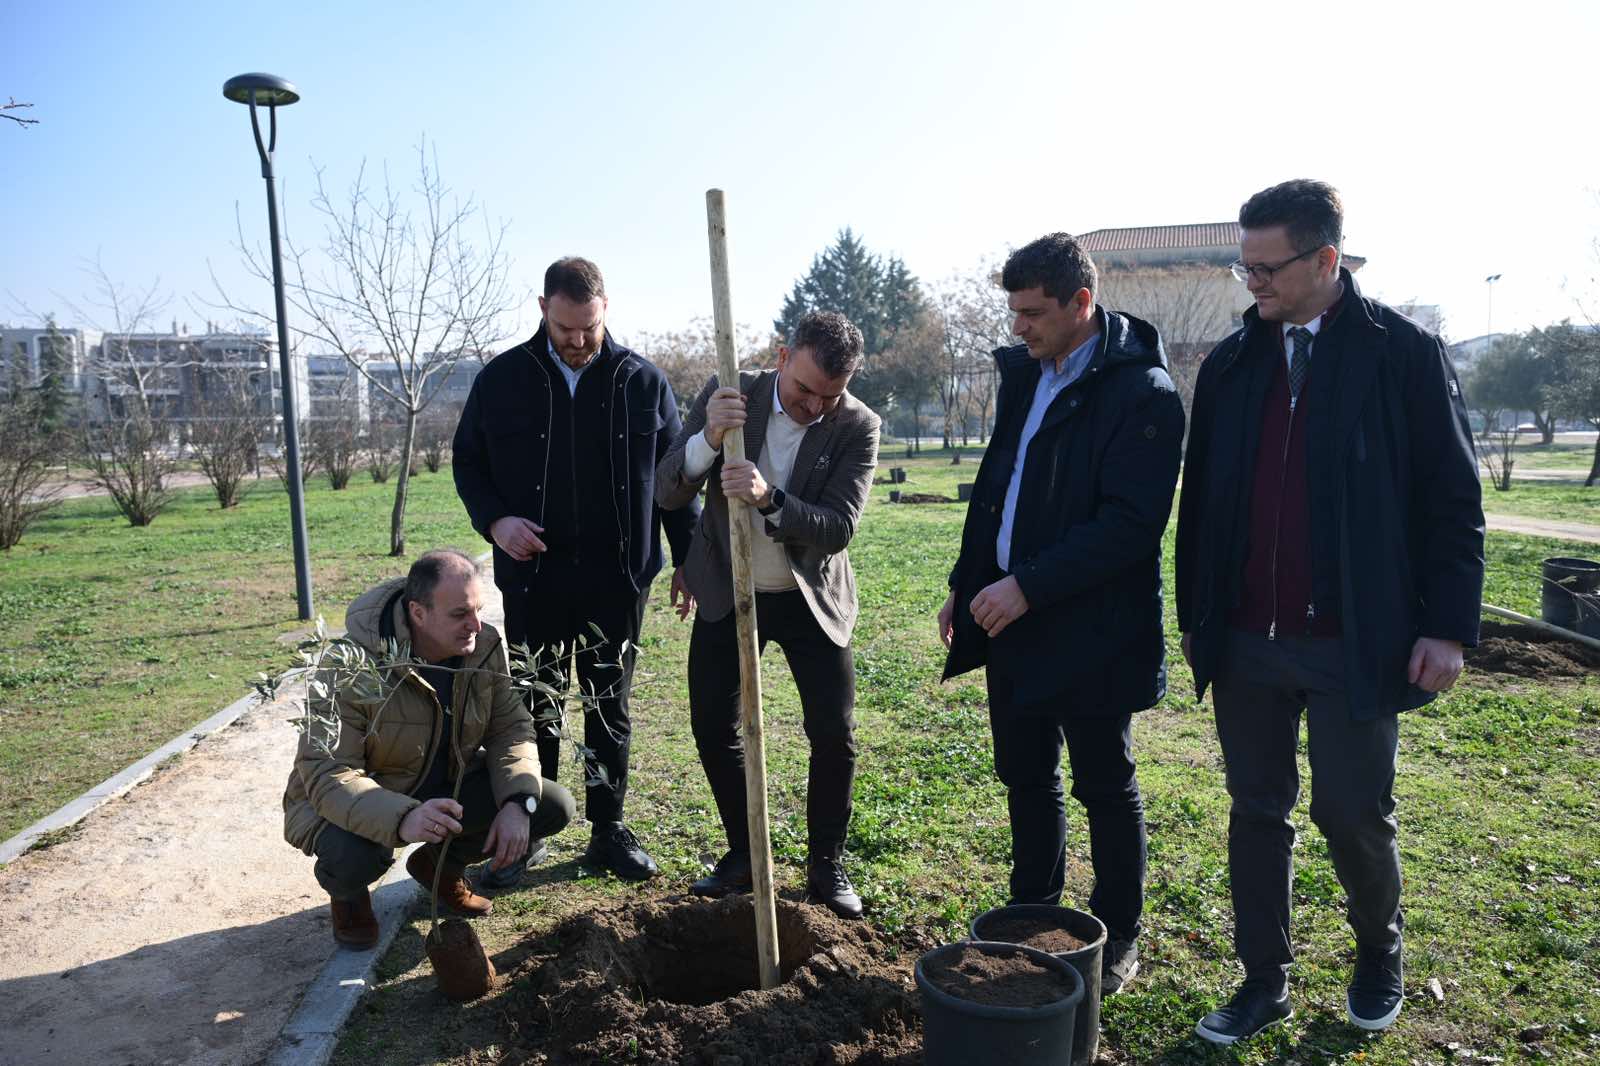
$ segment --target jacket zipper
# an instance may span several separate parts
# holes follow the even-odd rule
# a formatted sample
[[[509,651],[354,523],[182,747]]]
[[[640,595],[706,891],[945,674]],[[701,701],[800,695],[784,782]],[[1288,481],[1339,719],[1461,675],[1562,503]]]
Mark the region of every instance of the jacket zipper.
[[[1287,460],[1293,433],[1297,406],[1296,398],[1290,395],[1289,416],[1280,462],[1280,482],[1275,519],[1274,536],[1271,561],[1272,618],[1269,626],[1268,641],[1276,639],[1278,603],[1278,583],[1277,566],[1281,533],[1282,509],[1282,495],[1286,484]]]

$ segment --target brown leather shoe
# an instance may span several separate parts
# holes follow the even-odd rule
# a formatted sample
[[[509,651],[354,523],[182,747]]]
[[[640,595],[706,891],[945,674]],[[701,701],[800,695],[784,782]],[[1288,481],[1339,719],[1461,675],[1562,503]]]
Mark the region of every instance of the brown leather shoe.
[[[439,885],[439,902],[441,906],[465,917],[481,917],[492,913],[492,903],[488,898],[475,894],[465,876],[465,867],[446,861]],[[433,845],[415,848],[407,858],[406,868],[411,877],[431,891],[433,883],[437,850]]]
[[[374,913],[369,892],[364,889],[358,898],[343,901],[330,898],[331,923],[333,936],[337,943],[358,950],[366,950],[376,945],[379,937],[379,925]]]

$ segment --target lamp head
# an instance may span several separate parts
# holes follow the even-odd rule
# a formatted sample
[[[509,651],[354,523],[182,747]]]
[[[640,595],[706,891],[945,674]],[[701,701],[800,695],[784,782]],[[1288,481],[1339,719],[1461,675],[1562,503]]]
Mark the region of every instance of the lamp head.
[[[244,104],[251,103],[253,93],[255,102],[262,105],[284,106],[298,102],[300,96],[295,86],[285,78],[263,73],[247,73],[230,78],[223,87],[223,94],[227,99]]]

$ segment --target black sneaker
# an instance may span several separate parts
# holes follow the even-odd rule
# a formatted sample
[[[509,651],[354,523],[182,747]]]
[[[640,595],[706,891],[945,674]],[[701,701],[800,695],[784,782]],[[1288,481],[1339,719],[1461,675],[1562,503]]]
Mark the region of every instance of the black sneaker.
[[[1139,954],[1135,941],[1111,940],[1106,944],[1102,954],[1101,998],[1115,994],[1122,990],[1139,972]]]
[[[1293,1010],[1286,991],[1275,999],[1268,990],[1247,983],[1238,990],[1228,1004],[1206,1015],[1196,1026],[1196,1035],[1214,1044],[1227,1045],[1251,1036],[1276,1023],[1293,1017]]]
[[[1347,995],[1347,1015],[1350,1022],[1361,1029],[1375,1031],[1386,1029],[1396,1020],[1403,1006],[1403,978],[1402,947],[1398,942],[1391,950],[1371,950],[1358,947],[1357,961]]]
[[[594,826],[589,846],[585,852],[585,861],[613,873],[624,880],[643,881],[660,872],[657,864],[645,851],[634,833],[620,822]]]
[[[478,884],[481,889],[500,891],[519,886],[528,867],[539,865],[548,859],[550,853],[545,839],[537,839],[532,842],[528,853],[522,858],[498,870],[489,865],[485,865],[478,876]]]
[[[753,891],[753,876],[751,855],[747,852],[728,851],[715,865],[711,871],[691,884],[690,890],[693,894],[711,897],[720,897],[731,894],[747,893]]]
[[[808,876],[808,902],[819,902],[841,918],[852,920],[863,917],[863,906],[839,859],[828,857],[812,859]]]

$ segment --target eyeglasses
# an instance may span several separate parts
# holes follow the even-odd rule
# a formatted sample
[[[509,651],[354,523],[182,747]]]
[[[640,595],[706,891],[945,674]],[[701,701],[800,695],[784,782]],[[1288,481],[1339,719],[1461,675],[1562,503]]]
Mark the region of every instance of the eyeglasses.
[[[1278,264],[1269,266],[1262,264],[1247,265],[1240,259],[1230,264],[1230,271],[1241,282],[1252,280],[1263,284],[1270,283],[1274,274],[1295,262],[1320,252],[1323,246],[1319,245]]]

